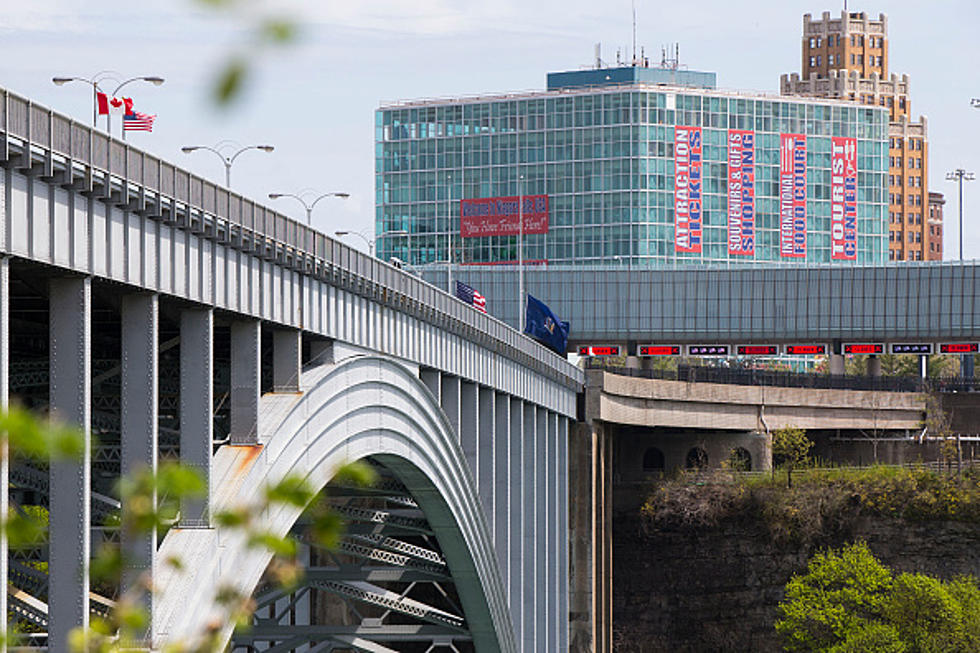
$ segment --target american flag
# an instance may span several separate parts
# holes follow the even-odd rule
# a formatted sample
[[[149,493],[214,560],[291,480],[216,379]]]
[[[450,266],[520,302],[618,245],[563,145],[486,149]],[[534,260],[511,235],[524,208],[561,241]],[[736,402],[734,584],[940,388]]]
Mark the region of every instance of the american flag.
[[[123,116],[123,129],[127,131],[143,131],[152,132],[153,123],[156,117],[155,115],[151,115],[138,112],[134,112]]]
[[[457,298],[473,306],[481,312],[486,313],[486,300],[484,296],[468,285],[457,280],[456,283],[455,293]]]

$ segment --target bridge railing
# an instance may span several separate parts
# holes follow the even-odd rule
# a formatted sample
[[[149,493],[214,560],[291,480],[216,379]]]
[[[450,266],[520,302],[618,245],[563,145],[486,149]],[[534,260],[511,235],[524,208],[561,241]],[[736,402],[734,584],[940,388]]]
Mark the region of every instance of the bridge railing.
[[[600,369],[611,373],[641,378],[693,382],[814,389],[833,389],[901,392],[925,392],[931,387],[926,381],[918,377],[868,376],[849,376],[812,373],[799,373],[765,370],[680,365],[672,369],[639,369],[605,365],[600,361],[589,359],[586,363],[586,369]]]
[[[432,285],[292,219],[96,129],[0,88],[0,162],[19,156],[18,167],[39,169],[41,176],[55,180],[60,173],[60,182],[90,192],[101,188],[103,195],[128,210],[173,224],[230,247],[288,267],[417,316],[477,342],[491,350],[576,388],[581,386],[582,377],[567,361],[493,317],[478,311]]]

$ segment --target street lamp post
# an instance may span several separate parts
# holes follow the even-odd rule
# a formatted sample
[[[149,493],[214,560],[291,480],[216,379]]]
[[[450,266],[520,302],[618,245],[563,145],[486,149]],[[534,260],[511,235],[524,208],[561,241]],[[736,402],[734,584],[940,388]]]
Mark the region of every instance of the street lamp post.
[[[446,291],[451,294],[453,293],[452,286],[452,266],[454,258],[453,239],[452,213],[451,209],[452,183],[452,176],[447,174],[447,193],[448,197],[447,220],[448,239],[447,274],[447,286]]]
[[[518,174],[518,216],[519,220],[518,239],[518,260],[519,292],[519,329],[522,333],[525,328],[525,290],[524,267],[523,237],[524,233],[523,210],[523,175]],[[520,152],[518,147],[518,160],[519,162]]]
[[[946,173],[946,181],[958,181],[959,204],[958,208],[959,220],[959,258],[962,263],[963,259],[963,181],[970,181],[974,180],[974,173],[959,168],[954,171]],[[973,354],[964,354],[961,358],[961,377],[972,378],[974,373],[973,358]]]
[[[271,145],[251,145],[242,147],[229,156],[226,156],[219,148],[222,146],[221,145],[214,147],[197,145],[193,146],[185,146],[181,148],[182,153],[190,153],[199,150],[204,150],[209,151],[217,155],[222,161],[225,167],[226,175],[226,188],[230,189],[230,178],[232,165],[239,155],[247,151],[252,150],[260,150],[267,153],[271,153],[275,148]]]
[[[122,88],[132,82],[139,81],[143,81],[154,84],[156,86],[162,85],[165,81],[164,78],[156,76],[141,76],[128,79],[120,83],[109,96],[114,98]],[[111,113],[107,113],[107,130],[111,137]],[[126,139],[124,127],[121,131],[122,140]]]
[[[963,181],[971,181],[975,179],[974,173],[960,168],[952,172],[947,173],[945,177],[947,181],[958,181],[959,201],[959,260],[963,261]]]
[[[100,90],[99,83],[105,79],[110,79],[115,71],[107,70],[96,73],[92,78],[72,77],[53,77],[52,82],[58,86],[62,86],[68,83],[75,81],[86,83],[92,86],[93,112],[93,127],[97,127],[98,105],[98,101],[97,94]]]
[[[312,202],[308,203],[302,196],[288,193],[269,193],[268,198],[275,199],[286,197],[295,199],[301,203],[306,211],[307,217],[307,222],[311,227],[312,221],[312,212],[317,203],[321,200],[328,197],[337,197],[343,199],[349,198],[351,194],[344,192],[328,192],[316,197]]]

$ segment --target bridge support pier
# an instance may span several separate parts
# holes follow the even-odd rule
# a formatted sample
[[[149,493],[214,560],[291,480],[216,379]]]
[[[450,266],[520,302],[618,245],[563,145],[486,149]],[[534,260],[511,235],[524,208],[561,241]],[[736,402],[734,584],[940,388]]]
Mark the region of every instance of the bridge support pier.
[[[845,362],[843,354],[831,353],[829,359],[829,371],[831,375],[838,376],[843,376],[845,373]]]
[[[494,535],[494,543],[505,594],[510,597],[509,573],[510,567],[509,535],[510,521],[510,444],[511,440],[510,433],[511,421],[510,416],[511,400],[505,393],[495,392],[494,407],[494,438],[496,442],[494,449],[493,492],[494,509],[491,527]]]
[[[0,412],[8,410],[9,400],[9,307],[10,303],[9,284],[9,258],[0,257]],[[0,525],[7,522],[9,510],[9,462],[7,441],[0,442]],[[1,534],[0,539],[0,581],[6,588],[8,576],[8,540],[6,534]],[[5,640],[7,631],[7,591],[0,591],[0,634]],[[1,212],[0,219],[5,219]],[[1,184],[0,192],[3,192]]]
[[[523,565],[523,501],[524,469],[523,465],[524,447],[524,417],[523,401],[511,396],[509,416],[510,420],[509,435],[509,488],[510,504],[506,515],[509,515],[509,558],[507,566],[508,577],[506,581],[509,588],[508,594],[515,632],[515,638],[519,645],[523,642],[523,631],[522,614],[520,608],[523,598],[522,591],[525,579]]]
[[[570,641],[567,650],[577,653],[612,653],[612,437],[601,424],[579,424],[573,426],[569,438],[569,472],[571,481],[568,485],[569,520],[566,531],[570,541],[571,575],[569,592]]]
[[[134,293],[123,297],[121,307],[121,476],[132,479],[142,471],[156,472],[158,445],[158,296],[154,294]],[[156,530],[147,533],[135,534],[123,530],[121,534],[121,550],[123,557],[122,589],[138,596],[152,618],[153,597],[150,583],[157,543]],[[124,521],[131,509],[130,501],[123,500],[122,507]],[[144,639],[149,640],[151,632],[149,628]],[[151,498],[155,508],[156,497]]]
[[[872,355],[868,357],[867,368],[867,375],[874,377],[880,377],[882,372],[881,365],[881,360],[878,356]]]
[[[206,493],[202,499],[186,499],[181,506],[181,528],[206,528],[210,527],[211,472],[213,425],[213,311],[209,309],[184,309],[180,316],[180,449],[181,463],[197,472],[204,482]]]
[[[299,381],[301,370],[302,346],[301,331],[289,329],[278,329],[273,334],[273,391],[282,393],[299,392]]]
[[[494,444],[496,429],[496,417],[497,413],[495,402],[496,394],[492,389],[482,386],[478,387],[478,416],[476,453],[477,457],[476,475],[477,481],[477,486],[491,533],[494,532],[493,516],[495,512],[494,505],[494,469],[495,465],[494,454]]]
[[[90,429],[91,403],[91,278],[52,278],[49,289],[50,355],[50,406],[52,418],[79,427],[85,436],[81,459],[52,461],[50,467],[49,606],[49,650],[65,650],[70,629],[89,626],[90,495],[91,453]]]
[[[230,436],[231,444],[244,445],[258,444],[258,414],[260,394],[261,372],[260,364],[261,358],[260,342],[261,336],[260,322],[256,320],[234,321],[231,326],[231,371]]]

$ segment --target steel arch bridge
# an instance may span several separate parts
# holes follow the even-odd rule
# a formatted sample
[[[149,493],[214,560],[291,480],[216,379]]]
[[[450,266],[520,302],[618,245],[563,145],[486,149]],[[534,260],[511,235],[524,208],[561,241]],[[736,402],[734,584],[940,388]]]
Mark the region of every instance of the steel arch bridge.
[[[214,618],[215,589],[230,584],[260,600],[255,632],[239,635],[235,645],[260,650],[413,650],[420,645],[486,651],[565,650],[568,646],[568,432],[584,377],[579,369],[503,324],[419,280],[234,193],[0,88],[0,408],[12,398],[98,436],[79,462],[58,461],[48,469],[22,464],[0,467],[1,509],[40,505],[50,510],[50,540],[9,554],[0,541],[0,570],[11,590],[0,596],[0,614],[10,609],[53,651],[63,651],[69,630],[111,610],[119,591],[148,576],[157,590],[148,601],[152,622],[144,643],[151,650],[194,636]],[[368,498],[336,486],[332,493],[352,525],[338,553],[311,552],[305,598],[277,596],[260,582],[269,558],[212,522],[215,512],[255,496],[265,482],[298,472],[323,489],[341,461],[368,460],[384,472],[387,481]],[[103,525],[105,516],[122,507],[114,484],[120,476],[171,457],[201,471],[211,489],[205,499],[182,504],[180,519],[158,545],[156,535],[128,536]],[[131,557],[121,587],[92,587],[89,578],[90,552],[102,540],[119,543]],[[272,531],[301,533],[300,510],[283,508],[263,516]],[[271,621],[284,610],[294,617],[306,610],[305,636],[282,635]],[[183,575],[164,563],[175,554],[184,560]],[[25,563],[46,560],[48,575]]]

